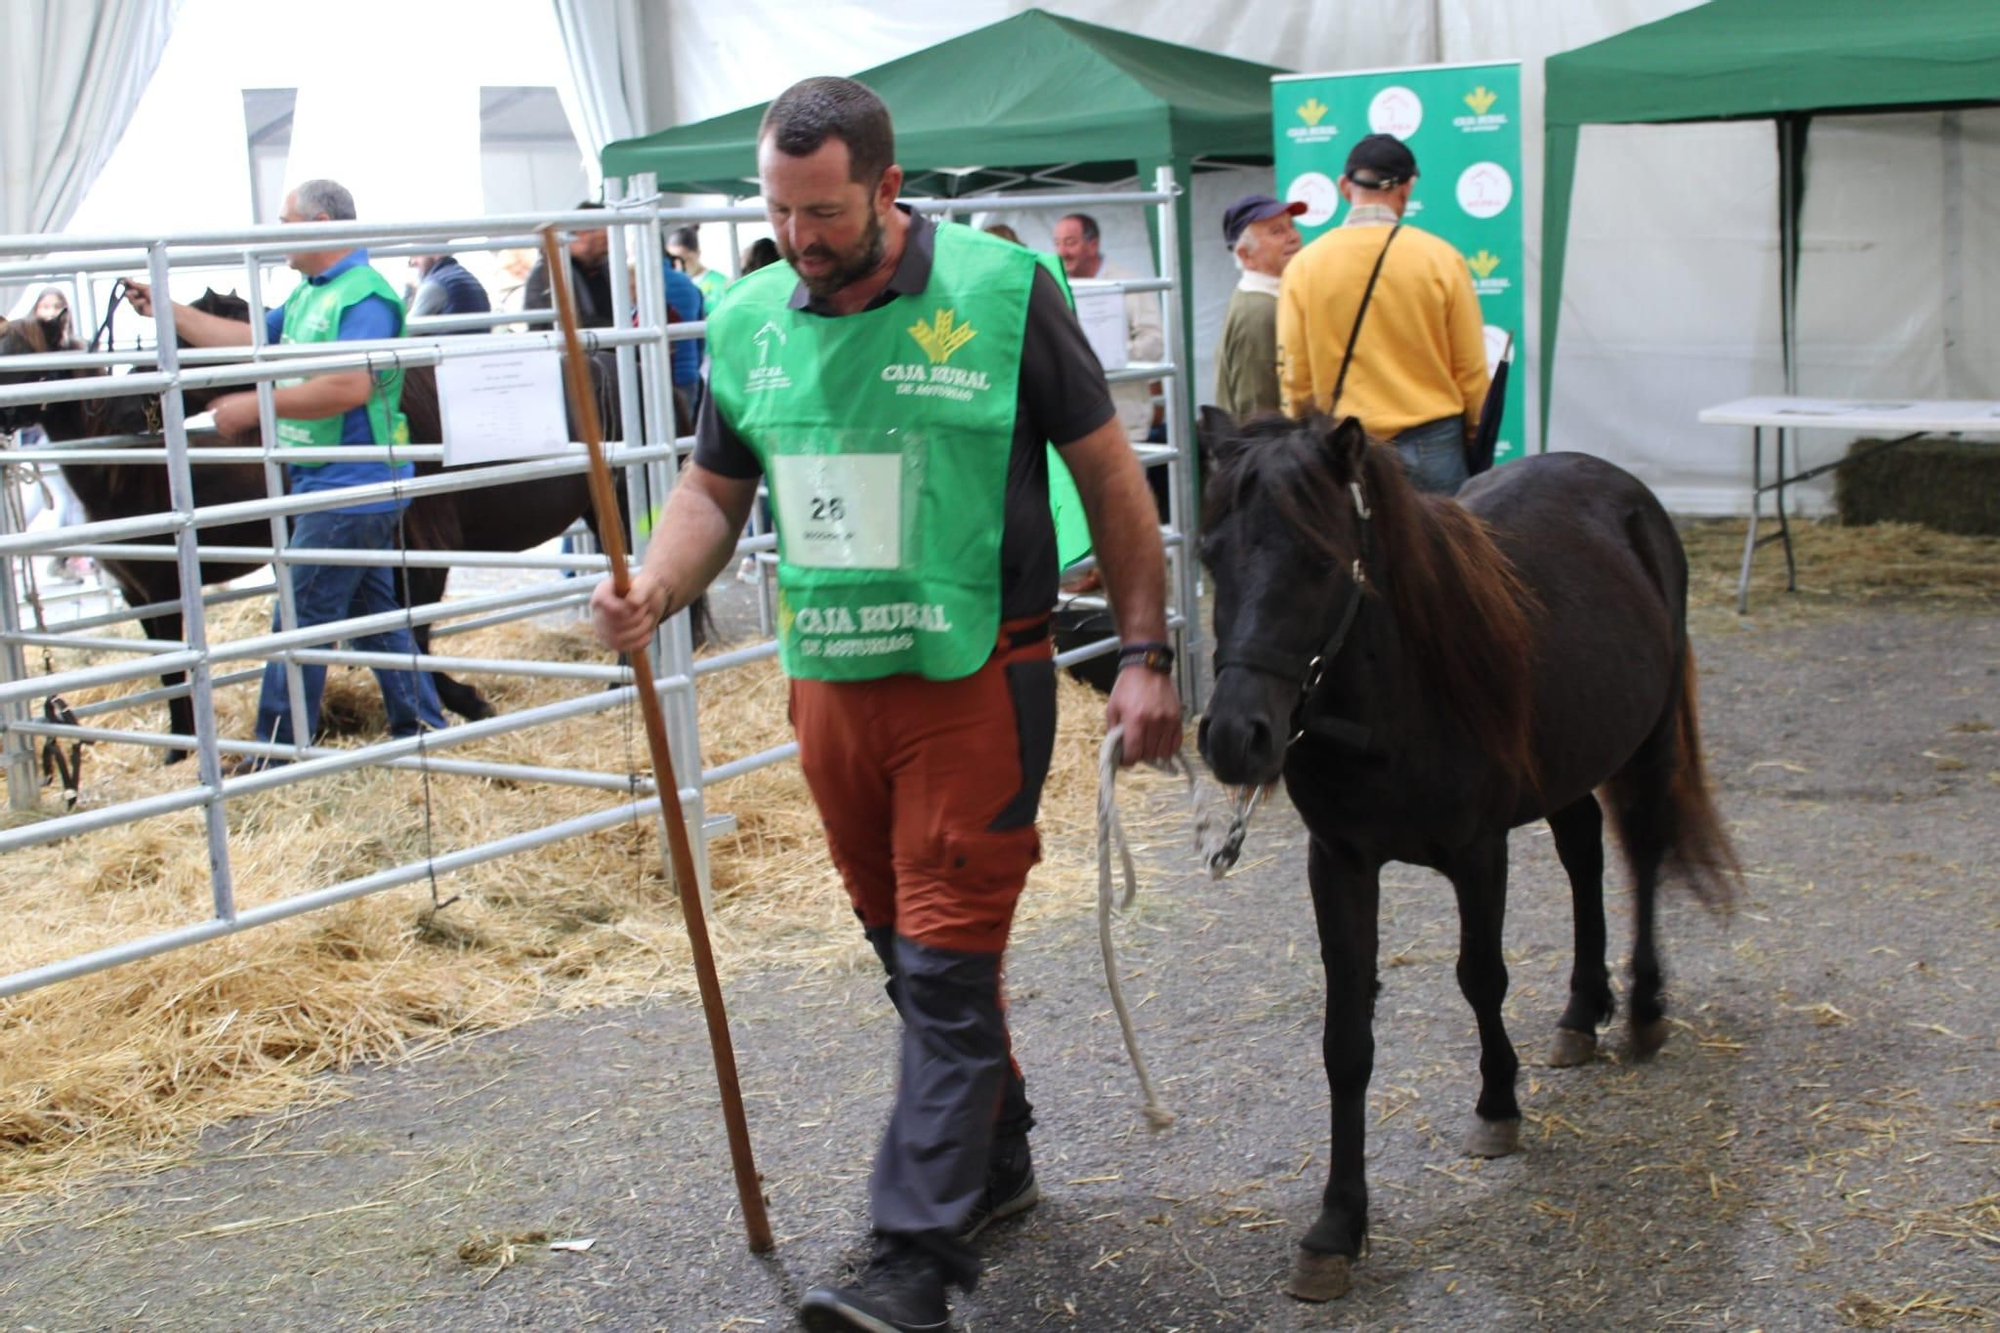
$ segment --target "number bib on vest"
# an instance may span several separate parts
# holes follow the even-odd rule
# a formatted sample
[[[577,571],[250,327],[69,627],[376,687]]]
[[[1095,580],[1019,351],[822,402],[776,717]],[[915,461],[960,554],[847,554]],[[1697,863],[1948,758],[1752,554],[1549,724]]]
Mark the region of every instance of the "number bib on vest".
[[[788,309],[796,279],[789,266],[773,265],[740,281],[710,322],[711,388],[724,421],[757,455],[770,481],[779,557],[779,637],[783,665],[794,676],[834,680],[872,679],[903,672],[950,680],[976,671],[993,652],[999,623],[1001,542],[1029,293],[1036,265],[1029,251],[961,226],[938,226],[936,257],[927,290],[854,315],[829,317]]]
[[[784,541],[789,562],[803,569],[899,569],[902,564],[903,480],[904,457],[901,453],[792,455],[779,453],[772,458],[771,484],[777,509],[789,516]]]

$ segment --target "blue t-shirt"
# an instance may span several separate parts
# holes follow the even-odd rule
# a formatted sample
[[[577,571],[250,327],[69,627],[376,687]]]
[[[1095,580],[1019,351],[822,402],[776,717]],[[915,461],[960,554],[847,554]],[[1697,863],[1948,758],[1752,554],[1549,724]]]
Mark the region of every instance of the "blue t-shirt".
[[[702,294],[693,280],[669,262],[665,266],[665,285],[667,300],[671,309],[669,322],[694,322],[706,318]],[[691,389],[700,383],[700,366],[703,356],[704,340],[698,338],[671,342],[671,379],[676,388]]]
[[[376,459],[333,463],[318,467],[287,466],[292,493],[306,493],[407,478],[414,475],[413,464],[398,464],[392,474],[389,465]],[[344,309],[338,329],[339,342],[396,338],[402,334],[402,320],[393,303],[373,294]],[[341,441],[345,444],[375,444],[366,406],[351,409],[343,415]],[[353,251],[323,273],[306,279],[311,284],[322,285],[350,269],[368,262],[366,249]],[[275,344],[281,340],[284,314],[283,306],[266,312],[266,341]],[[385,500],[348,507],[347,512],[363,513],[390,512],[400,507],[394,500]]]

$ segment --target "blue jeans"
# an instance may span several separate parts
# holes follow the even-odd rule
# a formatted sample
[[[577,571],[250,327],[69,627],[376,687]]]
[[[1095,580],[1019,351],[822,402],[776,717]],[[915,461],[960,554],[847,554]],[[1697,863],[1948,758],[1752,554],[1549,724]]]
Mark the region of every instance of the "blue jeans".
[[[1464,418],[1455,416],[1411,427],[1393,438],[1392,442],[1401,456],[1412,484],[1421,491],[1452,495],[1469,479],[1465,445],[1466,441]]]
[[[401,611],[391,570],[383,566],[337,565],[291,565],[296,624],[302,628],[358,616]],[[291,548],[394,551],[399,518],[396,512],[366,513],[323,511],[299,515],[292,524]],[[433,681],[427,672],[377,668],[374,673],[382,691],[391,735],[401,737],[417,734],[421,727],[442,728],[445,724]],[[256,738],[280,744],[293,743],[287,671],[280,662],[266,664],[260,694]],[[417,648],[407,626],[351,639],[353,649],[414,657]],[[326,667],[301,664],[308,732],[317,732]],[[273,630],[281,628],[277,608],[273,610]]]

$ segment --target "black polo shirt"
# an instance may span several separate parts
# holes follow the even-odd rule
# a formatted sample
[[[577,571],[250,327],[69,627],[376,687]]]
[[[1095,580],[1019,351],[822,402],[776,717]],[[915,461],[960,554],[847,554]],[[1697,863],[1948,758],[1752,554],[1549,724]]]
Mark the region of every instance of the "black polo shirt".
[[[1061,447],[1081,439],[1113,418],[1114,409],[1103,371],[1054,277],[1038,264],[1030,294],[1019,377],[1018,402],[1008,472],[1001,556],[1001,615],[1008,620],[1039,614],[1054,605],[1059,577],[1052,518],[1049,509],[1046,440]],[[718,415],[713,392],[703,394],[693,460],[714,473],[736,479],[758,478],[763,470],[755,454]],[[910,212],[905,249],[886,287],[866,308],[872,310],[926,289],[935,258],[935,226],[928,218]],[[839,317],[800,283],[790,299],[790,308],[826,318]]]

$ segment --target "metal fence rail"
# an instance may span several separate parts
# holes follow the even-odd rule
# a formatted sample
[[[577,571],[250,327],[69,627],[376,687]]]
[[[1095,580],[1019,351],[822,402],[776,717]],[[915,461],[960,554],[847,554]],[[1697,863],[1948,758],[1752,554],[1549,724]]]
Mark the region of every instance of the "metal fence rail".
[[[553,331],[492,331],[495,326],[548,323],[553,312],[535,311],[411,320],[404,339],[301,348],[264,345],[262,321],[251,320],[252,344],[239,348],[177,349],[170,303],[155,305],[158,347],[9,357],[4,370],[78,377],[0,387],[0,405],[159,394],[163,437],[107,436],[6,453],[8,478],[17,464],[146,464],[166,467],[172,499],[168,511],[27,534],[0,525],[0,556],[9,564],[56,553],[176,562],[181,600],[80,616],[46,631],[28,624],[14,596],[0,598],[0,727],[12,806],[30,810],[40,801],[32,754],[37,741],[85,741],[192,750],[198,781],[184,789],[84,810],[0,831],[0,854],[180,811],[201,811],[211,871],[212,918],[0,978],[1,997],[658,814],[651,783],[632,775],[452,756],[460,746],[628,707],[636,687],[627,668],[568,662],[506,661],[433,652],[409,658],[339,648],[340,637],[428,623],[440,637],[582,606],[590,587],[573,578],[415,607],[404,613],[298,628],[289,603],[290,565],[342,563],[594,573],[605,568],[602,555],[498,552],[333,552],[286,548],[286,519],[328,504],[327,494],[284,496],[281,463],[380,456],[402,462],[440,459],[439,446],[274,450],[273,380],[334,371],[436,365],[458,357],[558,347]],[[238,910],[223,815],[229,800],[374,765],[599,790],[626,798],[600,811]],[[761,220],[761,209],[663,209],[649,178],[606,182],[615,203],[600,211],[400,224],[357,222],[254,227],[168,236],[0,236],[0,278],[73,276],[91,298],[90,277],[143,270],[164,299],[174,272],[227,265],[243,274],[252,310],[263,308],[264,269],[301,245],[369,245],[371,257],[533,245],[540,224],[608,229],[612,272],[625,272],[627,255],[661,256],[664,229],[686,223]],[[579,696],[416,737],[339,750],[218,735],[214,691],[255,681],[268,661],[300,665],[392,666],[570,680],[592,688]],[[613,328],[589,331],[588,345],[615,353],[625,440],[609,442],[612,464],[625,467],[637,552],[643,551],[653,500],[665,494],[691,441],[672,439],[671,342],[704,336],[704,323],[667,324],[662,264],[635,264],[635,294],[612,282]],[[770,638],[695,661],[687,616],[663,625],[652,655],[677,766],[700,777],[680,794],[693,833],[710,825],[704,795],[712,784],[796,757],[790,743],[704,770],[696,714],[698,681],[776,655]],[[1113,381],[1173,380],[1190,361],[1181,324],[1171,176],[1162,172],[1153,192],[911,201],[927,213],[1127,207],[1156,209],[1163,276],[1124,282],[1125,291],[1162,295],[1170,359],[1114,372]],[[1186,663],[1195,647],[1193,453],[1182,393],[1167,393],[1168,446],[1135,445],[1145,464],[1169,469],[1171,514],[1165,527],[1174,602],[1169,619]],[[571,476],[588,466],[579,454],[465,469],[337,493],[334,505]],[[217,386],[253,386],[259,394],[263,446],[190,448],[183,392]],[[193,504],[194,466],[263,464],[270,498],[208,507]],[[221,643],[208,641],[211,609],[276,591],[281,629]],[[32,705],[48,694],[136,681],[174,670],[188,679],[76,707],[73,722],[42,719]],[[107,716],[176,699],[194,705],[195,738],[103,726]],[[200,560],[272,565],[274,585],[203,590],[196,575]],[[28,671],[26,652],[62,646],[116,659],[37,676]],[[199,544],[201,529],[251,520],[271,523],[270,546]],[[174,610],[184,618],[181,641],[110,636],[104,631]],[[291,759],[285,766],[224,779],[223,754]],[[771,565],[776,539],[755,522],[736,554]],[[1064,665],[1115,649],[1110,637],[1061,654]],[[770,580],[759,577],[760,621],[773,624]],[[696,836],[697,872],[707,893],[706,839]]]

